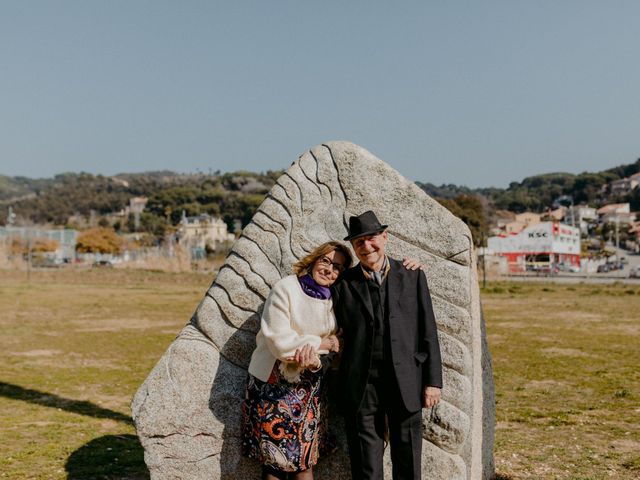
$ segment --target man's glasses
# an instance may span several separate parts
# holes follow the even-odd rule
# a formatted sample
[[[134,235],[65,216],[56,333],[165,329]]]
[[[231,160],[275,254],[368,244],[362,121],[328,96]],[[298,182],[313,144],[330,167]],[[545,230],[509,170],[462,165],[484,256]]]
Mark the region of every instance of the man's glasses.
[[[332,263],[331,259],[326,256],[323,256],[318,259],[319,263],[323,266],[327,268],[331,268],[339,274],[343,272],[345,268],[342,264],[333,262]]]

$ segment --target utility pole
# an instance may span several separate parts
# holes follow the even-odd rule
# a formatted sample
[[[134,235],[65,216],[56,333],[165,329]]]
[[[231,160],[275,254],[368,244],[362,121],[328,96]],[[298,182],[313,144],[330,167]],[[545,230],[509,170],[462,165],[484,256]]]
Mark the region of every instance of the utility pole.
[[[483,281],[482,288],[486,288],[486,265],[485,258],[486,254],[485,239],[484,232],[482,232],[481,235],[482,260]]]
[[[32,260],[31,237],[30,232],[31,231],[27,230],[27,283],[30,283],[31,266]]]
[[[16,216],[16,215],[13,211],[13,209],[10,205],[8,209],[7,224],[9,227],[13,226]]]

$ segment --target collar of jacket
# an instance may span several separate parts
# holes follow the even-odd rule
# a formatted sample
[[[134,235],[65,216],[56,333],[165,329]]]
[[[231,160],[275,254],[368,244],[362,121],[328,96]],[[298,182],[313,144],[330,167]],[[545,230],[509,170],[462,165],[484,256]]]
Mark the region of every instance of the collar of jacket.
[[[355,274],[348,282],[364,304],[369,315],[369,321],[372,325],[374,317],[373,308],[370,296],[369,289],[367,285],[368,277],[364,269],[355,267]],[[396,289],[400,284],[401,266],[396,265],[400,263],[388,257],[387,258],[387,266],[386,270],[389,299],[396,298]],[[392,263],[394,263],[394,268],[390,268]],[[391,307],[391,302],[388,303]]]
[[[391,267],[390,266],[389,258],[386,254],[385,259],[383,265],[383,278],[386,278],[389,272]],[[361,262],[360,261],[359,265],[364,275],[366,280],[372,279],[372,271],[367,269],[363,266]]]

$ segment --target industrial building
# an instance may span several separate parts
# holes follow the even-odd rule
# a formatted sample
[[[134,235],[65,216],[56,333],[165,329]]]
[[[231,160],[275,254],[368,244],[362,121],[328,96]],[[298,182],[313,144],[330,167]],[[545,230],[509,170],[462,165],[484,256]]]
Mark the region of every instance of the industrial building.
[[[515,273],[529,271],[552,271],[560,266],[570,268],[580,267],[580,255],[581,249],[579,228],[555,222],[541,222],[529,226],[517,234],[503,234],[488,238],[488,250],[493,254],[507,258],[509,273]]]

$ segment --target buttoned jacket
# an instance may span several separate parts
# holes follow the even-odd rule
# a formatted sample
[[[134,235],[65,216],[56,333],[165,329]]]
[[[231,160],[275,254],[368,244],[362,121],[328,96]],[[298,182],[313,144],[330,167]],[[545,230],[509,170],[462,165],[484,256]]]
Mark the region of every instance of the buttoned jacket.
[[[420,270],[407,270],[400,261],[389,258],[390,268],[387,278],[387,324],[391,358],[385,358],[385,362],[390,362],[397,381],[388,388],[398,388],[403,402],[408,411],[417,411],[421,408],[423,387],[428,386],[442,387],[442,376],[441,357],[433,308],[425,274]],[[359,264],[342,274],[332,288],[335,315],[339,326],[342,330],[344,345],[340,361],[340,384],[343,397],[343,407],[352,412],[357,411],[362,400],[370,369],[374,335],[374,314],[366,278]]]

